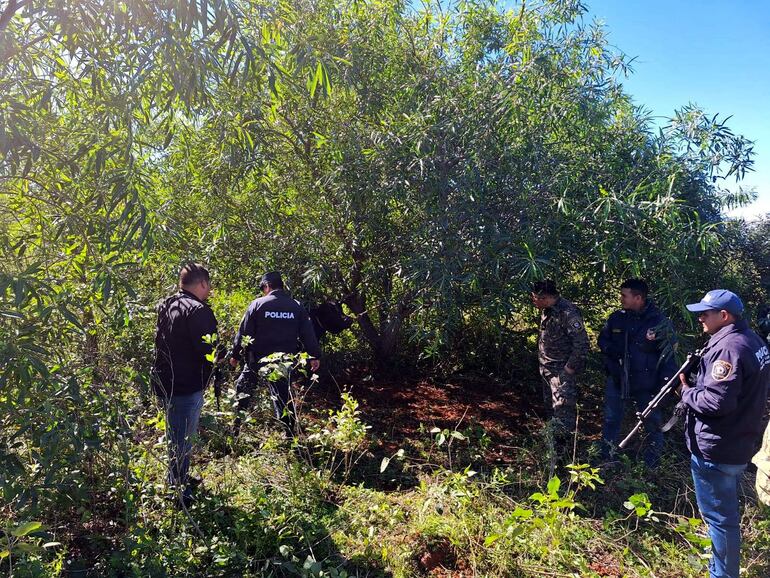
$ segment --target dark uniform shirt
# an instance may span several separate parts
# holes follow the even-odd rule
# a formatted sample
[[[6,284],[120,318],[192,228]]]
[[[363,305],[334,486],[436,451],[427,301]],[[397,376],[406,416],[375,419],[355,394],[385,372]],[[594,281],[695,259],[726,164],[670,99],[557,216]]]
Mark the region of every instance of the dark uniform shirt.
[[[558,368],[560,370],[566,365],[577,372],[582,371],[585,366],[585,361],[589,348],[589,343],[583,320],[580,311],[575,305],[560,296],[552,306],[542,310],[538,339],[538,356],[541,366]]]
[[[641,311],[619,310],[612,313],[598,338],[598,345],[604,356],[606,372],[620,388],[623,369],[622,362],[625,357],[628,364],[629,376],[629,386],[631,391],[657,391],[669,379],[674,375],[677,369],[673,354],[675,338],[669,319],[649,300]],[[656,340],[648,340],[646,336],[649,330],[655,330]]]
[[[334,300],[330,299],[322,303],[316,307],[309,307],[308,310],[316,337],[320,341],[325,335],[328,332],[336,335],[347,329],[353,324],[354,320],[350,317],[344,314],[341,304]]]
[[[157,307],[158,317],[155,338],[155,358],[152,381],[155,392],[162,397],[181,394],[190,394],[201,390],[205,387],[213,366],[205,357],[212,352],[213,346],[204,342],[203,336],[217,334],[217,322],[211,308],[191,293],[182,290],[163,300]]]
[[[762,338],[770,345],[770,305],[764,305],[759,310],[757,320],[757,324],[759,335]]]
[[[295,353],[300,351],[299,339],[311,357],[320,357],[321,351],[307,310],[282,290],[275,290],[251,302],[242,320],[234,340],[231,356],[239,360],[244,354],[243,336],[249,336],[254,340],[246,349],[246,360],[251,364],[258,363],[261,358],[276,352]]]
[[[740,320],[733,324],[727,325],[711,336],[700,364],[695,387],[684,389],[681,400],[688,408],[685,427],[687,445],[691,453],[708,461],[727,464],[746,464],[755,450],[755,445],[762,433],[762,419],[770,376],[770,354],[766,343],[750,330],[746,321]]]

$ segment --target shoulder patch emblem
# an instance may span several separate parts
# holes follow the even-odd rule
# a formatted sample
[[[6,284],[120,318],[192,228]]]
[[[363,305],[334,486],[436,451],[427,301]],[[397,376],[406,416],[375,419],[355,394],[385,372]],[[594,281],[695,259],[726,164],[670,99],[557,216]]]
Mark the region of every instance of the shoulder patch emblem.
[[[572,324],[575,329],[580,329],[581,327],[581,323],[577,321],[574,321],[573,324]]]
[[[711,377],[715,380],[719,381],[727,379],[731,375],[733,367],[731,363],[721,360],[717,360],[712,366],[711,373]]]

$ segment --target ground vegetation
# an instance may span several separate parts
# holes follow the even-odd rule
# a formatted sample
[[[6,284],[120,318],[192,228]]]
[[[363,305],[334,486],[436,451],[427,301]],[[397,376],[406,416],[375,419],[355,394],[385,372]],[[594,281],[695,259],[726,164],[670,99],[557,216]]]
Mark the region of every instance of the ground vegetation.
[[[591,466],[601,377],[591,360],[572,467],[556,461],[539,401],[534,342],[535,311],[527,303],[529,282],[550,275],[583,310],[590,333],[598,332],[624,277],[645,276],[682,336],[682,351],[699,340],[683,306],[717,285],[736,290],[752,309],[768,297],[767,218],[750,224],[724,219],[725,212],[753,198],[739,183],[752,166],[752,142],[730,130],[728,117],[684,103],[661,127],[622,88],[632,61],[606,41],[606,30],[585,18],[586,7],[578,0],[549,0],[501,5],[484,1],[406,3],[399,0],[68,1],[10,0],[0,8],[0,482],[0,568],[14,576],[442,576],[696,576],[704,569],[705,536],[695,509],[681,446],[673,440],[663,475],[641,471],[631,458],[607,474]],[[206,481],[195,506],[181,511],[166,497],[163,481],[163,420],[149,389],[155,302],[172,290],[177,270],[189,258],[211,265],[222,340],[231,335],[264,270],[281,270],[295,296],[307,302],[334,295],[357,320],[353,330],[327,340],[322,380],[305,382],[304,434],[293,448],[270,431],[265,407],[258,407],[239,439],[231,438],[232,393],[220,411],[207,404],[195,467]],[[747,486],[744,522],[749,576],[768,574],[766,524]]]

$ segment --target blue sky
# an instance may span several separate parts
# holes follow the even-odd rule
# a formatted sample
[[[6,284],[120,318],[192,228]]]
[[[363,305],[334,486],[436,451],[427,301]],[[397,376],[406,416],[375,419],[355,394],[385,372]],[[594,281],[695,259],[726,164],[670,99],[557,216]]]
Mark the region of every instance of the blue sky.
[[[589,10],[586,20],[596,19],[604,22],[610,44],[636,59],[633,64],[634,72],[622,82],[637,104],[642,104],[656,116],[670,117],[675,109],[689,103],[697,104],[708,114],[720,113],[720,117],[733,115],[728,124],[733,131],[755,142],[755,170],[747,175],[741,185],[755,188],[758,194],[756,203],[730,214],[750,218],[770,212],[770,0],[586,0]]]

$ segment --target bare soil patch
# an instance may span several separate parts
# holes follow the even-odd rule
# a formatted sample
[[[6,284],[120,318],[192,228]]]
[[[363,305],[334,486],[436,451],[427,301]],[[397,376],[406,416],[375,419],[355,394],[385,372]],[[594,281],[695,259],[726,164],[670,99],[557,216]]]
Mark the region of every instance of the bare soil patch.
[[[306,400],[318,409],[339,407],[341,391],[350,392],[359,403],[363,421],[372,427],[372,432],[386,451],[397,448],[406,441],[422,436],[433,428],[463,431],[469,428],[481,426],[491,442],[484,458],[490,462],[505,462],[510,448],[520,445],[522,440],[541,431],[548,415],[545,410],[538,376],[519,382],[506,382],[478,373],[458,374],[443,378],[408,375],[398,376],[374,374],[364,366],[347,370],[312,387]],[[600,433],[601,423],[600,400],[593,391],[582,391],[580,432],[582,438],[596,439]]]

